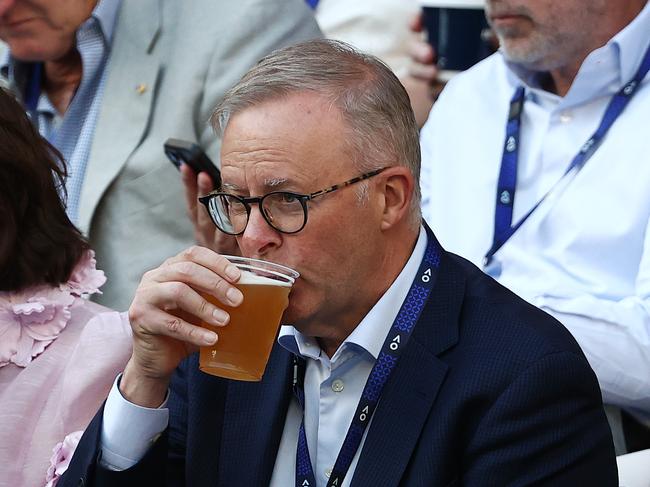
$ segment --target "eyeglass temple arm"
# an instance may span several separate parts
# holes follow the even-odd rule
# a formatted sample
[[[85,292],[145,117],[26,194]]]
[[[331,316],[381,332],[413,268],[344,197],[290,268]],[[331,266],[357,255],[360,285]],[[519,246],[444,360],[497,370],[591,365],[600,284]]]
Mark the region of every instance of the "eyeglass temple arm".
[[[328,188],[312,193],[308,195],[310,199],[335,191],[354,184],[359,182],[370,178],[378,174],[387,168],[384,168],[377,169],[354,178],[342,183],[334,185]]]

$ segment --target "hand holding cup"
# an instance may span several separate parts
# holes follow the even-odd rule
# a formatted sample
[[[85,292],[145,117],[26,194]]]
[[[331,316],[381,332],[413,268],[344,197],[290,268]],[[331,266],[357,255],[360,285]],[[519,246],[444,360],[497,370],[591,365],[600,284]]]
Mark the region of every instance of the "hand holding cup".
[[[201,346],[212,345],[219,339],[216,332],[197,326],[199,321],[212,324],[218,329],[229,322],[229,314],[220,307],[206,300],[200,293],[211,294],[217,302],[232,308],[242,303],[243,295],[234,285],[241,276],[241,271],[224,257],[206,248],[192,247],[165,261],[160,267],[144,274],[129,311],[129,317],[133,333],[133,353],[122,378],[120,389],[126,399],[136,404],[147,407],[158,407],[164,399],[172,373],[181,361]]]

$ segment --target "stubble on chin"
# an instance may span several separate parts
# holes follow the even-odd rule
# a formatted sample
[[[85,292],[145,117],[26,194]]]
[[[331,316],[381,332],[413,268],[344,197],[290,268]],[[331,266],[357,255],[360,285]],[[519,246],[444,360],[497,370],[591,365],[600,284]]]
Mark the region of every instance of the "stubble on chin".
[[[531,33],[525,36],[516,36],[509,33],[498,35],[503,55],[510,62],[535,70],[542,70],[551,69],[551,63],[549,59],[552,55],[555,49],[554,42],[550,39],[535,33]]]

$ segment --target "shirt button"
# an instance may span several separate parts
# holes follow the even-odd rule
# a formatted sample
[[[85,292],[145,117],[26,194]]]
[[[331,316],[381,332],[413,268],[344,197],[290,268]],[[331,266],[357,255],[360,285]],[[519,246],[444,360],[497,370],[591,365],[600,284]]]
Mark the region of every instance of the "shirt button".
[[[332,383],[331,387],[334,392],[339,393],[344,390],[344,383],[341,379],[337,379],[332,382]]]
[[[324,472],[326,477],[328,478],[330,477],[332,472],[332,468],[326,468]]]
[[[567,111],[568,112],[562,112],[560,115],[560,122],[564,124],[571,122],[573,117],[571,113]]]

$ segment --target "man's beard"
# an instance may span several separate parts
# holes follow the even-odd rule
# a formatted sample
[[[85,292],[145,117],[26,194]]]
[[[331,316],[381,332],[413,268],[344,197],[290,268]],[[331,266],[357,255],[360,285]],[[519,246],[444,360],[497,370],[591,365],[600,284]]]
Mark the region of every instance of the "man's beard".
[[[514,30],[507,28],[497,32],[502,52],[506,60],[508,61],[536,71],[547,71],[556,67],[560,63],[556,59],[556,55],[559,54],[558,49],[561,49],[553,39],[534,33],[526,38],[522,37],[513,37],[510,32],[502,32]]]

